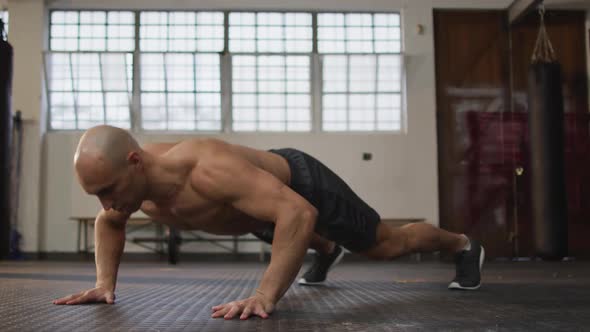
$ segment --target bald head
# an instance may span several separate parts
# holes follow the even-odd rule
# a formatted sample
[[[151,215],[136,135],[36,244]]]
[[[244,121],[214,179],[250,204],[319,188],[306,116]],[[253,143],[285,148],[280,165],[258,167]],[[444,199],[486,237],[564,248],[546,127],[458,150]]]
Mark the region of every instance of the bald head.
[[[87,173],[91,173],[94,176],[104,172],[116,172],[127,164],[127,159],[130,152],[139,152],[140,148],[136,141],[126,130],[106,125],[100,125],[87,130],[80,140],[74,158],[74,164],[79,176],[84,178]]]

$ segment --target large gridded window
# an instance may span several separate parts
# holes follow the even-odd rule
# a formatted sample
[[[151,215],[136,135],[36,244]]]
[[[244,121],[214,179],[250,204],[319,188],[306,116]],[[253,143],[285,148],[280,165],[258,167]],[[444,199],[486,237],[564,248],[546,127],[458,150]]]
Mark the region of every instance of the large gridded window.
[[[50,34],[50,49],[57,51],[128,51],[132,52],[135,48],[135,18],[134,13],[129,11],[123,12],[111,11],[113,12],[97,11],[52,11],[50,18],[51,23]]]
[[[5,32],[9,32],[8,31],[9,25],[8,27],[9,20],[9,16],[8,11],[4,10],[0,10],[0,20],[1,18],[4,23],[4,26]]]
[[[241,12],[229,14],[229,51],[235,54],[232,58],[232,123],[234,131],[311,131],[311,114],[310,55],[313,45],[312,13],[257,13]]]
[[[310,101],[310,80],[309,75],[310,61],[308,56],[296,56],[269,55],[261,56],[237,55],[233,57],[233,129],[237,131],[309,131],[311,124]]]
[[[400,130],[402,125],[402,72],[400,14],[339,14],[325,13],[318,15],[318,50],[322,55],[323,78],[322,83],[322,129],[326,131],[389,131]]]
[[[141,105],[141,128],[148,130],[189,130],[218,131],[222,130],[221,107],[221,58],[219,53],[224,50],[224,12],[140,12],[140,29]]]
[[[48,99],[50,107],[50,127],[56,129],[83,129],[102,124],[108,124],[124,128],[130,128],[130,116],[131,82],[129,78],[132,65],[132,54],[120,53],[55,53],[46,54],[45,60],[48,65]]]
[[[233,53],[283,53],[287,52],[302,53],[311,53],[313,44],[312,15],[308,13],[260,13],[238,12],[240,13],[229,13],[229,51]]]
[[[50,32],[50,48],[52,52],[46,54],[45,58],[48,102],[50,109],[49,124],[51,129],[84,129],[101,124],[109,124],[124,128],[131,128],[131,111],[133,76],[133,52],[135,48],[135,14],[130,11],[53,11],[50,16],[51,25]]]
[[[150,130],[221,130],[220,58],[218,54],[202,53],[146,53],[141,56],[142,79],[141,94],[142,116],[142,128]]]
[[[142,12],[140,16],[140,47],[142,51],[177,52],[219,52],[223,51],[224,45],[224,13],[218,12]]]
[[[50,18],[50,50],[45,57],[51,129],[83,129],[99,123],[108,123],[127,128],[135,127],[147,130],[213,131],[310,131],[314,128],[325,131],[396,131],[402,129],[402,65],[400,15],[396,13],[322,13],[147,11],[52,11]]]

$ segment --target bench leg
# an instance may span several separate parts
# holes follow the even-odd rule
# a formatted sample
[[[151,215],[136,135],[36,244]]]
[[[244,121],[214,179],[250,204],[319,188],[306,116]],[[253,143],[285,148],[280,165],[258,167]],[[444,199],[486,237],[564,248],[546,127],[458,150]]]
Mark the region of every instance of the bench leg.
[[[89,254],[88,235],[88,222],[87,220],[84,224],[84,251],[86,260],[90,259],[89,258]]]
[[[265,244],[266,243],[262,242],[260,244],[259,260],[260,262],[264,262],[265,258]]]
[[[81,220],[78,220],[77,235],[77,244],[76,251],[79,255],[81,252],[81,242],[82,222]]]
[[[178,231],[172,228],[169,228],[168,243],[168,258],[169,264],[173,264],[173,265],[177,264],[179,257],[179,238]]]

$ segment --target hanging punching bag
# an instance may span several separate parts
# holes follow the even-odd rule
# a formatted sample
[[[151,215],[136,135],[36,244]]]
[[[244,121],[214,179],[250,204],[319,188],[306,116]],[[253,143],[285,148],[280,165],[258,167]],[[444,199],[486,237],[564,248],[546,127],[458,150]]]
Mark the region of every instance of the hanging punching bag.
[[[11,215],[10,208],[10,187],[11,181],[10,174],[11,156],[10,152],[12,129],[11,100],[11,91],[13,52],[12,46],[4,39],[3,24],[0,19],[0,259],[5,259],[9,253],[10,231],[10,219]]]
[[[541,26],[528,76],[529,125],[531,152],[531,171],[533,219],[534,238],[536,253],[539,257],[550,259],[558,259],[567,256],[567,205],[564,160],[564,117],[562,87],[560,66],[556,59],[544,26],[543,11],[541,11]]]
[[[559,63],[538,63],[531,65],[529,72],[529,121],[530,125],[532,193],[534,232],[536,251],[539,256],[547,258],[559,258],[567,256],[567,205],[564,168],[564,146],[563,101],[561,89],[561,75]]]

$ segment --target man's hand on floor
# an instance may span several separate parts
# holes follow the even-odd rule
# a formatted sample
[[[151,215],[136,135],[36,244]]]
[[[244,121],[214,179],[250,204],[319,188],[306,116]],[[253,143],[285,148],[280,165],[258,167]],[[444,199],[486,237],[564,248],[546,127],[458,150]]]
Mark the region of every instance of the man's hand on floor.
[[[67,296],[53,301],[53,304],[61,305],[65,304],[67,305],[71,305],[87,303],[103,303],[114,304],[115,298],[114,292],[102,287],[98,287]]]
[[[215,318],[224,317],[224,319],[231,319],[238,315],[243,320],[247,319],[251,316],[256,315],[264,319],[268,318],[274,309],[274,305],[271,301],[267,300],[260,294],[257,294],[249,298],[243,300],[235,301],[212,307],[213,313],[211,317]]]

